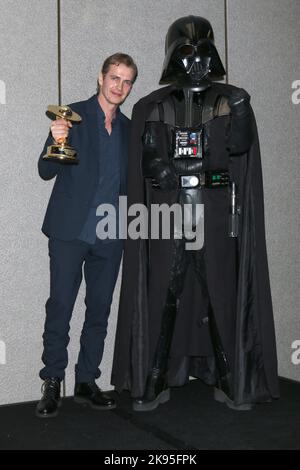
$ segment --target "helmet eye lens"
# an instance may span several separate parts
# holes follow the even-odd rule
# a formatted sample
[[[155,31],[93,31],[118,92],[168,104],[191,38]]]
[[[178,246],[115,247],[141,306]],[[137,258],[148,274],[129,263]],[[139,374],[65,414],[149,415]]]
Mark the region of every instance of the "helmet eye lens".
[[[192,45],[182,45],[178,50],[180,55],[185,58],[187,57],[191,57],[193,56],[195,51],[195,47]]]

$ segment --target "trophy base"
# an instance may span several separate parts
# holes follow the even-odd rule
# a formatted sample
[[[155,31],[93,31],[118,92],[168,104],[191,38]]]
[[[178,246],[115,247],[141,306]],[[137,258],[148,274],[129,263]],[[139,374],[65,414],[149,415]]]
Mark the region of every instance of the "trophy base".
[[[71,147],[66,145],[62,145],[56,144],[58,145],[53,145],[49,146],[47,150],[47,154],[43,156],[43,160],[62,163],[65,164],[76,164],[80,163],[76,156],[76,151]]]

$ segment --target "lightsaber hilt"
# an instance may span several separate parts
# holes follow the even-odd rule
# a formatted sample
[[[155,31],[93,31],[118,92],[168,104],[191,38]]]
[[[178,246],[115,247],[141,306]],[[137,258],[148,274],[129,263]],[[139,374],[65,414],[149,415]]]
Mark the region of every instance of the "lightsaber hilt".
[[[229,219],[229,230],[228,234],[230,238],[235,238],[238,236],[239,226],[239,208],[237,204],[237,187],[235,182],[230,182],[230,198]]]

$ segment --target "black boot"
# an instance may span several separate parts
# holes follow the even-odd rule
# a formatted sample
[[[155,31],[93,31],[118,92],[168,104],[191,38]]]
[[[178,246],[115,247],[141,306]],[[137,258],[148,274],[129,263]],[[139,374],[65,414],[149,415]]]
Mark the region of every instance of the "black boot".
[[[133,402],[133,411],[150,411],[155,409],[161,404],[167,402],[170,398],[170,390],[167,386],[166,379],[165,375],[161,374],[160,370],[156,369],[153,369],[147,380],[146,389],[145,394],[140,398],[135,399]]]
[[[58,408],[61,404],[60,393],[60,379],[56,378],[47,378],[42,385],[42,389],[43,395],[41,399],[38,403],[36,407],[36,416],[40,418],[48,418],[55,417],[58,413]]]
[[[74,391],[74,401],[78,403],[88,404],[91,408],[101,410],[110,410],[116,408],[116,403],[114,399],[105,393],[99,388],[95,382],[89,383],[76,383]]]
[[[247,411],[252,410],[253,406],[252,404],[246,404],[248,403],[237,405],[235,404],[233,400],[232,400],[226,395],[224,391],[220,389],[215,387],[214,390],[214,399],[219,402],[221,403],[225,403],[229,408],[234,410],[237,411]]]

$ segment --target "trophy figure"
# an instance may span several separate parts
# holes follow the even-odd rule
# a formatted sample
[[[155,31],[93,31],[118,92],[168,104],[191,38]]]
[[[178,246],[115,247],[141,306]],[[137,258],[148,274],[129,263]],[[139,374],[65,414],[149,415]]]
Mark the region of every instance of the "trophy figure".
[[[76,150],[67,143],[67,138],[61,138],[56,140],[58,142],[47,147],[47,154],[43,156],[44,160],[70,164],[78,164],[79,162],[76,156]],[[81,122],[81,117],[76,113],[68,106],[60,106],[50,105],[47,109],[46,115],[52,120],[60,118],[73,122]]]

